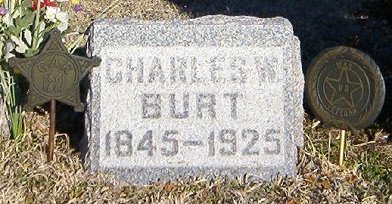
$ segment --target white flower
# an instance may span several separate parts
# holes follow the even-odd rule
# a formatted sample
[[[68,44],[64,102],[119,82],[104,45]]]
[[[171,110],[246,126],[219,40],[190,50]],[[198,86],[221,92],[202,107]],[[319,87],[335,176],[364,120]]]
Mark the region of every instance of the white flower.
[[[56,1],[61,3],[62,2],[68,2],[70,0],[56,0]]]
[[[59,23],[58,29],[62,32],[65,31],[68,27],[68,23],[69,19],[68,15],[66,12],[62,12],[60,8],[56,7],[47,7],[46,11],[45,18],[46,19],[54,23],[60,22]]]
[[[65,32],[63,31],[67,30],[68,26],[68,22],[64,22],[60,23],[61,24],[57,27],[61,32]]]
[[[10,18],[10,13],[8,12],[7,14],[2,17],[2,22],[6,24],[8,28],[10,25],[11,27],[12,22],[12,18]]]
[[[5,54],[4,58],[8,61],[8,59],[9,59],[15,56],[15,55],[11,53],[15,48],[15,45],[11,42],[7,42],[5,49]]]
[[[56,19],[57,19],[61,22],[68,22],[69,18],[67,13],[65,12],[58,12],[56,15]]]
[[[57,21],[56,18],[57,13],[61,12],[60,8],[56,7],[47,7],[45,15],[45,19],[49,20],[50,21],[55,23]]]
[[[58,19],[60,22],[60,26],[59,24],[58,28],[61,32],[65,31],[68,27],[68,23],[69,19],[68,14],[65,12],[59,12],[58,14],[57,12],[56,19]]]

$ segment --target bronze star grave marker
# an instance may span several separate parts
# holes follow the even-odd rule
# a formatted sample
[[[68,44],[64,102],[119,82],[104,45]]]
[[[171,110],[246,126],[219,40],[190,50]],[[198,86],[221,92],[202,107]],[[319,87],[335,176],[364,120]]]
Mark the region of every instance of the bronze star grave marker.
[[[343,152],[345,141],[345,130],[348,129],[354,132],[358,129],[365,128],[373,122],[379,114],[383,105],[385,94],[385,85],[380,71],[374,60],[364,53],[356,49],[340,46],[328,49],[319,54],[312,62],[307,71],[306,78],[306,89],[308,102],[314,114],[324,122],[328,126],[333,126],[342,130],[341,139],[341,154],[339,163],[342,164],[343,160]]]
[[[54,138],[55,130],[55,113],[56,101],[59,101],[68,105],[73,106],[75,111],[82,112],[84,108],[84,104],[80,100],[80,82],[92,67],[99,65],[101,60],[97,58],[90,59],[69,54],[61,38],[61,32],[55,29],[50,32],[49,38],[42,51],[37,55],[32,57],[21,59],[12,58],[9,62],[12,67],[20,69],[23,76],[28,80],[29,84],[28,101],[24,108],[28,111],[31,111],[35,106],[43,104],[50,101],[50,122],[48,148],[48,159],[49,161],[53,159]]]

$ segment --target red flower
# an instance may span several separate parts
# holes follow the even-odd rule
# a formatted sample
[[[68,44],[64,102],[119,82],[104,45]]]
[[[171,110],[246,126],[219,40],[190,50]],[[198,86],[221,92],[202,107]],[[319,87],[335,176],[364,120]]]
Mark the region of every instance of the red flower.
[[[55,2],[53,2],[50,0],[43,0],[43,3],[42,0],[41,0],[40,5],[40,9],[44,8],[46,6],[51,7],[55,7],[57,6]],[[37,1],[39,0],[32,0],[32,9],[35,10],[37,9]]]

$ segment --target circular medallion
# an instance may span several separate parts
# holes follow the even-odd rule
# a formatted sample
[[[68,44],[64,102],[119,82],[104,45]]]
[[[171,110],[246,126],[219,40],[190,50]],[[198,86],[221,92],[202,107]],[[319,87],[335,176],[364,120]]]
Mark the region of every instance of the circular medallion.
[[[359,50],[347,47],[340,46],[327,49],[320,53],[312,62],[308,68],[306,75],[306,96],[313,113],[321,120],[326,123],[342,129],[352,128],[357,129],[361,129],[366,127],[374,121],[380,112],[384,101],[385,93],[385,87],[383,78],[378,67],[372,59],[367,55]]]
[[[50,97],[56,97],[64,95],[77,86],[78,82],[79,74],[77,70],[77,64],[72,58],[67,55],[60,52],[52,51],[44,54],[39,58],[37,60],[33,66],[34,66],[31,70],[32,84],[34,89],[39,93],[45,96]]]

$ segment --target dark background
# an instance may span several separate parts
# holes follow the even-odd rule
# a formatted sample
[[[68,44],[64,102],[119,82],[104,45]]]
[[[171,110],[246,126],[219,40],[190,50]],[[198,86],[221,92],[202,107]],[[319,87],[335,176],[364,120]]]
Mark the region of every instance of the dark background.
[[[295,35],[298,36],[301,42],[301,49],[304,68],[308,66],[311,59],[317,55],[322,50],[329,47],[340,45],[344,45],[358,48],[366,52],[374,58],[380,67],[386,68],[392,66],[392,31],[388,19],[392,21],[392,0],[387,1],[353,0],[341,0],[339,1],[327,0],[226,0],[171,0],[185,11],[192,14],[192,17],[198,17],[208,15],[222,14],[234,16],[241,15],[257,16],[262,18],[280,16],[287,18],[293,25]]]
[[[208,15],[221,14],[233,16],[242,15],[255,16],[264,18],[269,17],[281,16],[289,19],[293,26],[294,32],[301,42],[301,48],[303,71],[305,72],[312,59],[324,49],[335,46],[343,45],[360,49],[372,57],[380,68],[385,81],[387,90],[385,104],[378,120],[380,123],[389,122],[392,108],[392,89],[392,0],[170,0],[186,12],[191,13],[192,17],[198,17]],[[307,112],[310,112],[306,105]]]
[[[342,45],[348,46],[360,49],[372,57],[378,65],[383,75],[386,86],[386,98],[383,109],[377,121],[381,128],[391,131],[392,127],[391,117],[392,111],[392,65],[392,0],[170,0],[185,12],[190,13],[193,18],[208,15],[222,14],[232,16],[243,15],[260,17],[264,18],[269,17],[281,16],[289,19],[293,26],[295,35],[299,37],[301,44],[302,63],[304,72],[313,58],[325,48]],[[58,103],[58,113],[57,128],[58,132],[68,133],[75,144],[84,132],[84,113],[74,113],[72,108]],[[86,89],[82,90],[82,96],[86,96]],[[310,113],[308,108],[305,101],[306,112]]]

